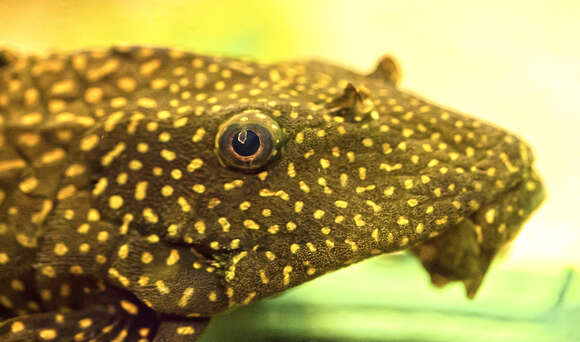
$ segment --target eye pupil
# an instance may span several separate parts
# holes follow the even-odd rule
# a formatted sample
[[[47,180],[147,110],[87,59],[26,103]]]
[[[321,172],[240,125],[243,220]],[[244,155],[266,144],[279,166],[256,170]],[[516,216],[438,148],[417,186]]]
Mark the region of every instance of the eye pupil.
[[[234,136],[232,143],[232,147],[235,152],[241,156],[248,157],[254,155],[258,150],[260,146],[260,141],[258,135],[254,132],[250,130],[242,130]]]

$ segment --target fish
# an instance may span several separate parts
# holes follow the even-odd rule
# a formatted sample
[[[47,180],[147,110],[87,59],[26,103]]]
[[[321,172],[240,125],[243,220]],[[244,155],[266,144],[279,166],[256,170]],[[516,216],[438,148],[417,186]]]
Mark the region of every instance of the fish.
[[[209,56],[163,47],[118,46],[110,48],[58,53],[42,56],[20,54],[11,50],[0,50],[0,281],[0,337],[1,341],[197,341],[213,315],[281,293],[332,271],[378,255],[407,250],[417,256],[437,287],[452,282],[463,282],[468,297],[474,297],[495,255],[516,237],[524,223],[545,199],[545,189],[534,167],[533,149],[518,136],[483,120],[445,108],[399,88],[400,68],[393,57],[385,56],[368,76],[320,61],[292,61],[268,64],[241,58]]]

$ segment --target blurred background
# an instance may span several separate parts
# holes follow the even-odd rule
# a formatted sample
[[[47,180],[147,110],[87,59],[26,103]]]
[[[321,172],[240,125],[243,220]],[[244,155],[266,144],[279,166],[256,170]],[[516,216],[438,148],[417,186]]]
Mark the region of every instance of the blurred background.
[[[315,58],[340,64],[362,72],[369,72],[382,54],[393,54],[403,69],[402,87],[448,107],[480,117],[518,133],[535,148],[538,169],[546,184],[548,199],[527,224],[511,248],[494,265],[475,300],[465,300],[459,285],[434,290],[417,261],[405,255],[382,256],[318,279],[281,296],[222,315],[210,327],[203,341],[461,341],[580,341],[580,220],[579,211],[580,177],[579,136],[580,124],[580,2],[571,0],[533,1],[365,1],[255,1],[165,0],[161,1],[125,0],[56,0],[50,1],[0,0],[0,46],[33,53],[107,46],[120,43],[171,46],[198,52],[250,57],[266,61]]]

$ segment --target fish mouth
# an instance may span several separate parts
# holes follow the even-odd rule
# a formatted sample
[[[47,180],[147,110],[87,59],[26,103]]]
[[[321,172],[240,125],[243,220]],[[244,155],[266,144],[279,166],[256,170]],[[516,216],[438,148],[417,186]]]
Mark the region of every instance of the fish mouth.
[[[468,299],[474,298],[494,257],[516,237],[527,220],[539,207],[546,198],[546,193],[542,181],[531,166],[524,170],[522,180],[506,191],[500,194],[492,201],[484,205],[463,220],[440,235],[414,246],[411,250],[420,260],[435,286],[440,287],[455,281],[463,282]]]

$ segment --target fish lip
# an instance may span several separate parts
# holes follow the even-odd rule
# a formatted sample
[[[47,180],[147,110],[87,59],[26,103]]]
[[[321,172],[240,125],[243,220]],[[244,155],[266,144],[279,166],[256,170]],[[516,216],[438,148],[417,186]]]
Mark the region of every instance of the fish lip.
[[[455,281],[463,282],[467,297],[473,299],[478,291],[493,260],[499,251],[507,246],[518,235],[524,224],[540,206],[546,198],[545,187],[531,166],[525,170],[523,175],[519,181],[507,190],[502,192],[457,223],[448,227],[448,229],[437,235],[415,245],[411,249],[416,256],[420,259],[425,269],[430,275],[431,281],[435,286],[440,287]],[[501,219],[488,224],[487,210],[501,208]],[[506,210],[510,202],[519,204],[512,211]],[[530,187],[529,180],[534,180],[534,187]],[[498,228],[504,225],[503,232]]]

